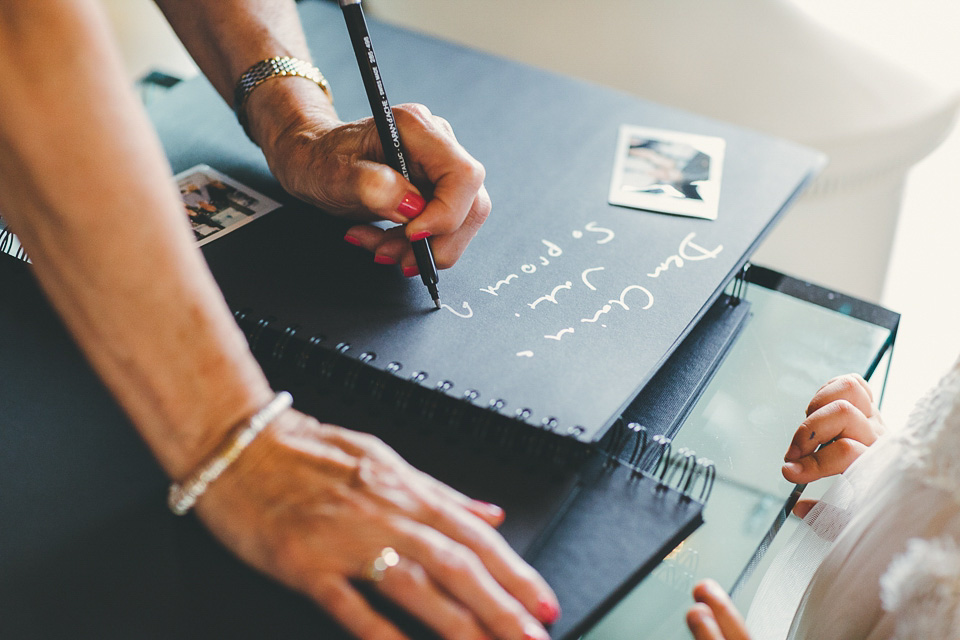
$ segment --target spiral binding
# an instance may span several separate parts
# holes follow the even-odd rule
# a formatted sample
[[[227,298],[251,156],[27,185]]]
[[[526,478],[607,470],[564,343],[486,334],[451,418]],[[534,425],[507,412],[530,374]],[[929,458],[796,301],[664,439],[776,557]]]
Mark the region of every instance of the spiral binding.
[[[503,398],[484,399],[477,389],[466,389],[460,394],[451,380],[433,381],[427,371],[406,371],[402,363],[392,360],[381,366],[374,364],[378,357],[373,351],[359,351],[347,342],[334,343],[322,334],[306,335],[296,324],[284,324],[269,316],[259,317],[246,310],[238,310],[233,315],[246,336],[252,351],[266,371],[296,376],[307,380],[321,393],[336,391],[350,399],[370,402],[376,408],[388,408],[399,424],[446,425],[437,436],[453,441],[461,440],[564,467],[581,462],[599,450],[607,467],[626,466],[634,477],[645,476],[655,480],[657,489],[671,487],[678,490],[684,499],[705,502],[712,491],[716,473],[713,463],[685,448],[673,452],[671,440],[661,435],[650,437],[642,425],[619,419],[598,447],[583,446],[575,437],[581,428],[576,426],[563,430],[555,417],[545,417],[538,423],[531,420],[534,414],[530,408],[520,407],[511,412]]]
[[[453,441],[459,440],[487,447],[505,455],[517,454],[562,468],[581,462],[592,454],[592,448],[585,446],[574,437],[582,432],[581,426],[562,429],[557,418],[547,417],[538,422],[533,420],[534,412],[526,407],[511,409],[503,398],[485,399],[478,390],[469,389],[459,392],[452,381],[446,379],[434,380],[427,371],[407,371],[401,362],[390,361],[380,366],[377,353],[355,349],[350,343],[335,343],[322,334],[308,335],[296,324],[285,324],[270,316],[258,317],[248,309],[234,311],[234,317],[244,333],[255,356],[268,374],[286,375],[305,380],[321,393],[337,392],[349,400],[361,400],[372,405],[371,409],[388,408],[397,423],[412,425],[445,425],[443,431],[434,435]]]
[[[681,448],[674,452],[671,439],[659,434],[649,438],[645,428],[637,423],[625,423],[621,418],[604,441],[605,464],[609,467],[627,467],[635,478],[642,476],[655,480],[657,489],[671,487],[679,491],[684,499],[705,503],[711,494],[716,478],[715,464],[707,458],[699,457],[689,448]]]

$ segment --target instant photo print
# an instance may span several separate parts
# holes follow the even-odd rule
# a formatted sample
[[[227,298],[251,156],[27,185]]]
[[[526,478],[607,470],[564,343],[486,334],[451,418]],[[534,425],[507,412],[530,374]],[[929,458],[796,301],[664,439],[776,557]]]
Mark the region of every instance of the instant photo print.
[[[278,203],[255,191],[235,181],[207,165],[197,165],[179,174],[175,177],[184,207],[199,246],[208,243],[279,207]]]
[[[619,135],[609,197],[610,204],[665,213],[709,219],[717,219],[725,142],[722,138],[625,125],[621,125]]]

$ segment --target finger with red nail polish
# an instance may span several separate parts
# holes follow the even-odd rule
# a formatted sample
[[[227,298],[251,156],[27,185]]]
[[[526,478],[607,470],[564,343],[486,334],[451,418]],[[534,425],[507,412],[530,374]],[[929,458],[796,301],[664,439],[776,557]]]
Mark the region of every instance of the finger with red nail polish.
[[[412,219],[419,215],[424,210],[426,203],[425,199],[419,194],[409,190],[404,196],[397,207],[397,212],[409,219]]]

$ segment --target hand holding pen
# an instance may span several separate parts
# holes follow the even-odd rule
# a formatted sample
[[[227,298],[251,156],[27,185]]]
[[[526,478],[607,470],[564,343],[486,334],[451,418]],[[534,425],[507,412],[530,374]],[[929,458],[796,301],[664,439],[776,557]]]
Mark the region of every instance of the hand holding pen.
[[[490,199],[483,185],[484,168],[459,144],[449,124],[420,104],[398,104],[392,110],[404,149],[411,181],[387,165],[383,147],[372,117],[346,123],[340,120],[321,89],[307,79],[288,82],[266,82],[251,95],[247,107],[251,137],[261,146],[272,171],[286,191],[328,213],[365,223],[383,219],[400,225],[386,230],[374,225],[358,224],[348,229],[345,240],[372,253],[377,264],[397,265],[410,277],[420,275],[411,239],[429,237],[438,270],[454,266],[482,225],[491,209]],[[416,185],[424,186],[422,194]]]
[[[386,163],[406,180],[410,181],[410,166],[394,113],[386,94],[383,77],[378,66],[371,39],[368,32],[360,0],[339,0],[343,13],[384,153]],[[437,309],[441,306],[439,297],[437,268],[428,238],[432,235],[431,231],[408,231],[408,236],[412,244],[417,270],[423,282],[427,287]],[[482,189],[483,172],[479,164],[473,161],[474,166],[467,168],[478,175]],[[452,135],[452,131],[445,121],[437,119],[437,123]],[[423,118],[430,117],[429,112],[424,108]],[[412,268],[407,267],[404,273],[412,275]]]

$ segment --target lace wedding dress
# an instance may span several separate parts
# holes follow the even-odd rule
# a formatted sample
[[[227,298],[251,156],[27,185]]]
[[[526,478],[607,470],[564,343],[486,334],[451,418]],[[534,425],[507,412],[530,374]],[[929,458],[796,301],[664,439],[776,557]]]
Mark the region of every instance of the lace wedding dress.
[[[904,430],[882,437],[841,476],[809,515],[763,579],[747,618],[753,640],[801,639],[806,640],[937,640],[960,639],[960,358],[947,375],[915,407]]]

